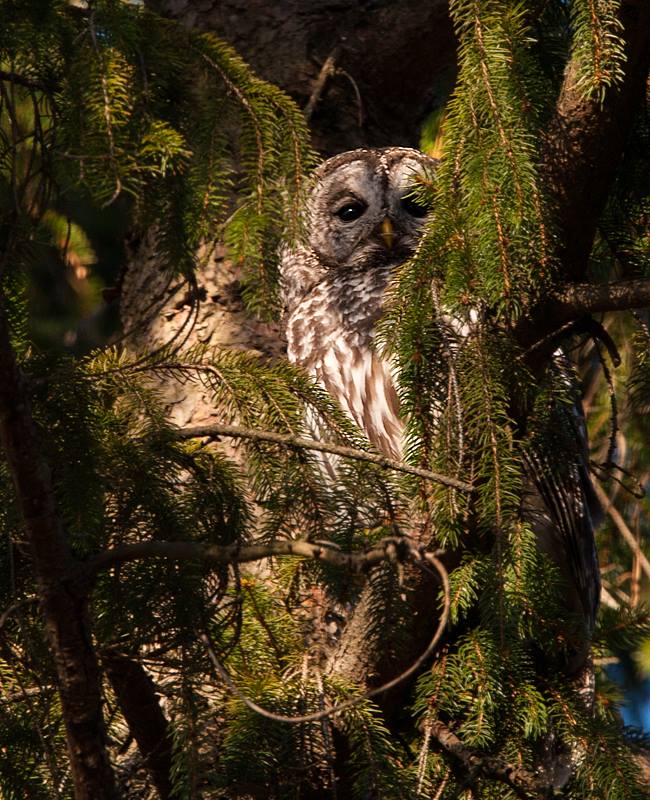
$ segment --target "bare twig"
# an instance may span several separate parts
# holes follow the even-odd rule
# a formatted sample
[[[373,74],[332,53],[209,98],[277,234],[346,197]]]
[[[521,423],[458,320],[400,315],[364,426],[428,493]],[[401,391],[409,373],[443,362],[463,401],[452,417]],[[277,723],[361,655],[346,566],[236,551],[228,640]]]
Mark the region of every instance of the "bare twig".
[[[316,721],[339,714],[366,701],[372,697],[398,686],[418,671],[434,652],[443,633],[449,617],[450,601],[451,596],[447,571],[436,555],[408,545],[399,552],[395,549],[393,557],[397,557],[401,560],[409,560],[419,566],[426,567],[425,562],[432,565],[438,573],[443,589],[444,603],[436,631],[424,652],[405,670],[396,677],[381,685],[365,692],[361,695],[328,708],[312,713],[295,716],[280,715],[261,707],[238,689],[227,671],[220,662],[213,647],[207,632],[201,633],[200,638],[206,647],[209,657],[217,673],[231,691],[250,709],[271,720],[296,724]],[[388,548],[385,551],[384,558],[392,558]],[[406,540],[398,540],[400,545],[406,544]],[[396,540],[383,540],[395,544]]]
[[[638,560],[647,577],[650,578],[650,561],[643,551],[639,543],[634,536],[620,513],[613,504],[609,497],[600,485],[596,481],[593,485],[599,500],[605,513],[609,515],[619,532]]]
[[[471,484],[427,470],[387,458],[381,455],[345,446],[268,431],[223,424],[211,424],[213,425],[181,429],[174,432],[178,439],[206,438],[216,438],[223,436],[260,441],[265,441],[289,447],[318,451],[375,464],[381,467],[416,476],[467,492],[471,492],[475,489]]]
[[[323,64],[314,84],[312,92],[303,112],[306,119],[309,120],[322,94],[328,78],[336,72],[335,61],[339,48],[337,46],[328,56]]]
[[[362,99],[358,84],[350,73],[343,69],[337,67],[335,73],[344,77],[348,80],[352,87],[355,97],[357,108],[357,124],[359,129],[363,128],[365,115],[364,116],[364,111]]]

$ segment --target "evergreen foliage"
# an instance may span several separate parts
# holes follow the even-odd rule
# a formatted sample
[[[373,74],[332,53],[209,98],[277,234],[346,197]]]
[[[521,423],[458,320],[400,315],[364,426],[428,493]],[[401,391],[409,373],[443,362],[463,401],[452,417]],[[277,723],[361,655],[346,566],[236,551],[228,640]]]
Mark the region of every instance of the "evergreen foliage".
[[[577,380],[559,358],[534,375],[512,333],[518,321],[557,279],[551,216],[539,167],[539,136],[559,91],[559,60],[578,52],[583,93],[601,98],[620,81],[624,66],[616,2],[551,2],[540,17],[525,4],[488,0],[452,0],[451,13],[459,43],[459,78],[445,116],[442,160],[436,176],[414,190],[436,210],[417,255],[395,278],[381,340],[400,370],[400,399],[408,424],[407,462],[473,483],[472,494],[421,480],[401,480],[374,465],[339,458],[336,482],[329,478],[319,453],[249,437],[232,450],[201,438],[182,439],[166,417],[156,386],[160,380],[194,383],[208,393],[222,422],[309,439],[315,417],[327,439],[363,451],[371,447],[325,393],[299,370],[245,353],[168,347],[139,358],[113,347],[73,360],[35,352],[27,341],[25,288],[44,247],[84,249],[83,233],[67,225],[63,246],[59,198],[82,188],[100,209],[127,195],[136,232],[154,226],[164,264],[192,284],[195,270],[218,239],[245,265],[247,306],[259,315],[277,312],[274,256],[280,236],[300,237],[303,178],[314,163],[302,114],[278,89],[259,80],[229,46],[210,34],[197,33],[118,0],[96,0],[87,11],[62,0],[0,2],[0,281],[16,354],[30,382],[35,417],[53,475],[58,506],[74,556],[84,563],[103,550],[147,542],[186,542],[222,546],[304,539],[353,552],[423,525],[431,544],[460,556],[451,574],[450,630],[431,665],[421,673],[397,722],[363,695],[366,675],[349,682],[322,673],[320,657],[338,634],[327,627],[371,586],[369,639],[391,631],[387,650],[398,650],[400,625],[409,615],[399,567],[386,562],[367,578],[318,562],[278,556],[257,567],[151,558],[130,559],[96,576],[89,610],[97,652],[125,652],[147,668],[163,698],[173,743],[172,780],[178,798],[306,797],[319,790],[335,798],[342,751],[351,798],[506,798],[524,796],[486,767],[471,773],[431,735],[436,723],[448,726],[478,761],[488,759],[538,773],[558,754],[574,764],[573,775],[561,796],[583,800],[636,800],[645,796],[606,678],[601,674],[593,710],[563,671],[570,656],[584,646],[585,632],[562,604],[563,580],[522,515],[526,456],[541,454],[557,475],[575,457]],[[9,464],[0,463],[0,610],[0,798],[72,798],[54,664],[45,643],[32,568]],[[647,119],[641,119],[602,222],[590,269],[598,279],[648,275],[648,192]],[[630,469],[647,482],[648,324],[642,317],[626,343],[624,369],[632,376],[625,409]],[[647,612],[617,595],[594,633],[594,654],[602,660],[630,651],[650,635]],[[105,683],[109,744],[126,797],[147,785],[114,688]],[[595,407],[607,393],[596,347],[583,346],[582,367]],[[270,719],[252,710],[214,673],[199,634],[205,634],[241,693],[271,712]],[[613,473],[609,406],[597,421],[594,460]],[[353,698],[359,703],[322,720],[286,724],[271,717],[304,715]],[[602,545],[620,574],[631,560],[607,527]]]

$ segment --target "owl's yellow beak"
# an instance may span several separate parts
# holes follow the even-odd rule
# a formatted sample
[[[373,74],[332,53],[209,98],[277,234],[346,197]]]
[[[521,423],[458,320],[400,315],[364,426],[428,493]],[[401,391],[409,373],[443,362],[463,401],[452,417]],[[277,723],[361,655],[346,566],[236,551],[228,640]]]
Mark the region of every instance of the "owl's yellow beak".
[[[387,216],[382,222],[380,228],[380,235],[387,249],[391,249],[395,241],[395,231],[393,225]]]

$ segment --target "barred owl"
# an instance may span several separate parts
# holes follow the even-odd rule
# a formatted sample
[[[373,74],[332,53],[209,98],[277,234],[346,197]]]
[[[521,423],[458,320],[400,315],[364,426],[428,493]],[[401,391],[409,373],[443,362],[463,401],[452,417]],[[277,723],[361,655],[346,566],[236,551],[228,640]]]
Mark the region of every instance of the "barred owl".
[[[427,209],[412,195],[414,176],[435,172],[436,161],[413,149],[396,147],[383,149],[359,149],[332,157],[317,168],[306,211],[307,242],[285,249],[281,255],[281,275],[289,359],[313,374],[364,432],[377,449],[392,458],[401,458],[403,428],[391,365],[373,347],[375,325],[382,312],[382,299],[393,269],[413,255],[426,222]],[[597,507],[585,464],[584,435],[578,432],[575,463],[560,477],[541,454],[529,458],[525,466],[528,477],[523,511],[537,531],[540,548],[548,552],[567,577],[567,606],[581,614],[591,629],[599,595],[598,569],[594,546],[592,515]],[[586,656],[584,652],[576,660],[577,669]]]
[[[390,457],[400,458],[402,426],[391,366],[373,350],[374,326],[382,312],[382,298],[393,268],[413,255],[428,212],[413,195],[413,182],[416,175],[434,171],[436,162],[414,149],[394,147],[383,149],[362,149],[344,153],[327,160],[316,172],[307,211],[308,243],[283,251],[281,262],[282,285],[286,311],[286,328],[289,359],[310,371],[350,415],[377,448]]]

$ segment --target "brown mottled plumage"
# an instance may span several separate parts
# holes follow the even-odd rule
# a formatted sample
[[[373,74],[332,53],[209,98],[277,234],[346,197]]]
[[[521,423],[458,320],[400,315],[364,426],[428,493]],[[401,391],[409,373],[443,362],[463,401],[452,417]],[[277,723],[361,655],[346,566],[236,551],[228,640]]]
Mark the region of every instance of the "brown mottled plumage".
[[[393,458],[401,458],[402,432],[398,400],[390,364],[379,356],[373,347],[374,327],[381,313],[383,295],[393,268],[414,254],[426,216],[426,209],[414,202],[411,193],[415,176],[433,172],[436,162],[418,151],[406,148],[354,150],[329,159],[316,172],[307,212],[308,242],[282,253],[281,271],[286,310],[286,324],[289,359],[310,371],[350,415],[378,449]],[[345,208],[352,219],[346,220]]]

